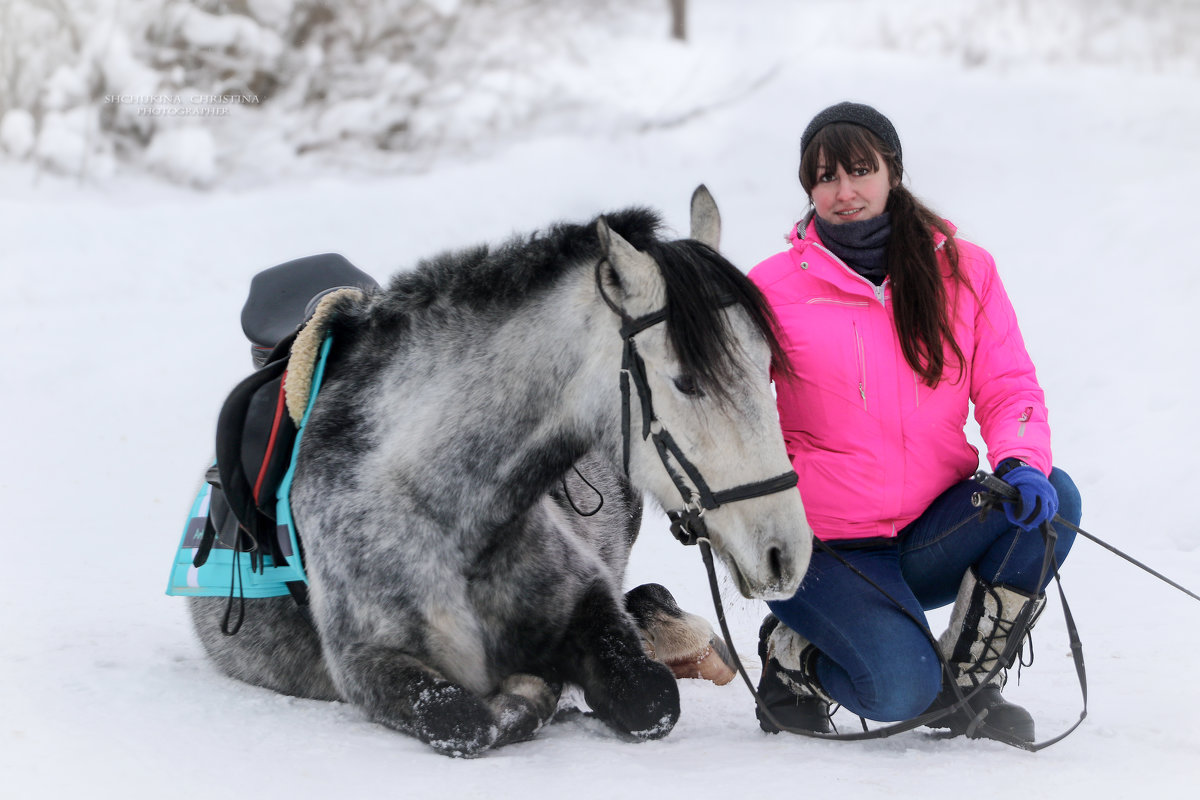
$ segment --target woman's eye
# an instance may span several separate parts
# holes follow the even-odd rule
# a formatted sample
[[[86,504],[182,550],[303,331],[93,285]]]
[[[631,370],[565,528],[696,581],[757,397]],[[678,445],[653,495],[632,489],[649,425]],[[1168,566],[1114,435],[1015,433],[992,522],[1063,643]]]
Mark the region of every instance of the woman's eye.
[[[705,395],[700,388],[693,377],[689,375],[684,375],[672,379],[677,390],[681,393],[688,396],[699,397]]]
[[[832,181],[835,177],[833,173],[823,173],[818,178],[818,182],[824,183]]]
[[[862,166],[858,166],[853,169],[853,174],[857,177],[862,177],[867,175],[871,173],[871,171],[868,167]]]

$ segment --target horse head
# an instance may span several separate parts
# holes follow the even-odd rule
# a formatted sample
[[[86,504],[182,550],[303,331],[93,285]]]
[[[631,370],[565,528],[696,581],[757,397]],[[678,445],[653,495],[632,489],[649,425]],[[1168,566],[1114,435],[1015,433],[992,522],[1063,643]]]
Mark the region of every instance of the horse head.
[[[812,550],[811,534],[783,440],[770,379],[770,367],[786,368],[786,355],[777,340],[773,315],[753,283],[717,252],[720,229],[719,211],[703,185],[693,194],[691,239],[658,243],[639,251],[601,220],[596,224],[604,255],[597,266],[597,286],[603,298],[617,314],[625,344],[622,370],[626,468],[632,483],[656,498],[678,524],[707,539],[729,570],[743,596],[770,600],[792,597],[806,571]]]

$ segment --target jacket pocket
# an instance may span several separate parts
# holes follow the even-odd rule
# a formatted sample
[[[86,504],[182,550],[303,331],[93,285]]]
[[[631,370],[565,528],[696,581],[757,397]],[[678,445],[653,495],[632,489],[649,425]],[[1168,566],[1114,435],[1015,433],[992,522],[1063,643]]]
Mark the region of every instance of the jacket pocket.
[[[861,301],[841,300],[830,298],[811,298],[805,301],[809,305],[818,304],[824,304],[846,306],[851,306],[864,307],[868,306],[868,301]]]

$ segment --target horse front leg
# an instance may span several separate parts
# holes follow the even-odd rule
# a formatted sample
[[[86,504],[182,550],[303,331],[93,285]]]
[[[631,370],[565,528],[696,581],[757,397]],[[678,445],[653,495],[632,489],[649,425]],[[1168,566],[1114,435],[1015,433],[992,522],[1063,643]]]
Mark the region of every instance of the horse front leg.
[[[500,732],[495,715],[486,702],[472,691],[446,678],[413,656],[397,648],[367,643],[355,643],[345,649],[337,665],[342,691],[347,701],[362,708],[372,720],[391,728],[414,736],[445,755],[467,757],[481,754],[496,743]]]
[[[628,616],[621,610],[620,601],[602,584],[598,582],[589,589],[575,609],[564,646],[567,675],[584,690],[585,700],[598,717],[620,732],[644,740],[661,738],[672,730],[680,714],[680,699],[675,677],[665,665],[648,657]]]
[[[359,643],[348,647],[340,661],[341,683],[347,700],[363,709],[373,721],[414,736],[445,755],[464,757],[480,755],[490,748],[531,738],[553,715],[561,687],[547,683],[537,676],[521,674],[506,679],[495,693],[485,698],[448,679],[418,659],[396,648],[379,645]]]

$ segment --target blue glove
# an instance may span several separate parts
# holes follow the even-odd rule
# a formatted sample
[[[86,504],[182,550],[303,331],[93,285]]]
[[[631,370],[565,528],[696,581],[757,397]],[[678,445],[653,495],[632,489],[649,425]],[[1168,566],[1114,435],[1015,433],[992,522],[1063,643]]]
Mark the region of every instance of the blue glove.
[[[1052,520],[1057,513],[1059,503],[1057,493],[1046,476],[1038,469],[1013,459],[1007,459],[998,466],[997,475],[1019,493],[1019,498],[1005,503],[1004,510],[1008,521],[1026,531],[1033,529],[1048,521]],[[1005,471],[1003,468],[1012,464],[1018,464]]]

